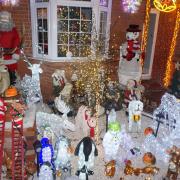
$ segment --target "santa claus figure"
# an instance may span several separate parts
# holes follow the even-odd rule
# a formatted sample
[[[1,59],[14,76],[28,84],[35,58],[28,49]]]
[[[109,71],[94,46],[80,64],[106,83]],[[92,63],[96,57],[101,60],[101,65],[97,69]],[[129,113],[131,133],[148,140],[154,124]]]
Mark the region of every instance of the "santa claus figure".
[[[140,61],[141,55],[142,54],[140,50],[140,44],[138,40],[140,32],[139,26],[137,25],[132,24],[127,28],[126,37],[127,41],[120,46],[120,57],[119,68],[118,73],[120,85],[121,84],[126,86],[129,79],[133,79],[139,82],[142,74],[142,66]]]
[[[0,40],[1,56],[4,61],[3,62],[8,68],[10,76],[11,84],[14,84],[16,79],[17,61],[19,58],[19,53],[20,53],[19,49],[20,43],[20,39],[17,31],[13,23],[12,18],[10,13],[6,11],[1,11],[0,14]]]

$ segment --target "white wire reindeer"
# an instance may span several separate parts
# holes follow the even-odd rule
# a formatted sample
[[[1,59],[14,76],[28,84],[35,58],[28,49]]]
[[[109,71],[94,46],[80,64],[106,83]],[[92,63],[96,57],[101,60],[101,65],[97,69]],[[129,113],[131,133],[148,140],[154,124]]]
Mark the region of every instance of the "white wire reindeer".
[[[32,76],[25,75],[25,76],[22,81],[21,85],[27,93],[27,103],[34,103],[42,100],[42,96],[40,86],[40,76],[39,76],[43,71],[41,67],[42,61],[38,64],[34,64],[30,63],[30,62],[25,54],[23,49],[21,49],[21,53],[24,57],[24,61],[28,64],[28,69],[30,69],[32,73]],[[33,92],[34,91],[36,92]]]

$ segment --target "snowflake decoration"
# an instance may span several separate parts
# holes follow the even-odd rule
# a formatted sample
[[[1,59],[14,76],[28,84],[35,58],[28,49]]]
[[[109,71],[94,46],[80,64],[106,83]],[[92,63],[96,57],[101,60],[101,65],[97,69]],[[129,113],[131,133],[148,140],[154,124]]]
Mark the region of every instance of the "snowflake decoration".
[[[125,12],[134,13],[138,11],[139,7],[141,4],[142,0],[124,0],[122,1],[123,7]]]
[[[19,0],[0,0],[0,3],[2,3],[2,5],[9,6],[17,6],[19,4]]]

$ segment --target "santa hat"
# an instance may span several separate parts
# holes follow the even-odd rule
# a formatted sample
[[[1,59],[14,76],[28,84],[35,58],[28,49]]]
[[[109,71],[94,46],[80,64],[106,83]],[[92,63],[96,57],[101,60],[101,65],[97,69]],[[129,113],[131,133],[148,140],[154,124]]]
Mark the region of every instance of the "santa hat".
[[[127,30],[126,28],[127,33],[128,32],[140,32],[141,30],[140,31],[139,26],[140,25],[130,24]]]

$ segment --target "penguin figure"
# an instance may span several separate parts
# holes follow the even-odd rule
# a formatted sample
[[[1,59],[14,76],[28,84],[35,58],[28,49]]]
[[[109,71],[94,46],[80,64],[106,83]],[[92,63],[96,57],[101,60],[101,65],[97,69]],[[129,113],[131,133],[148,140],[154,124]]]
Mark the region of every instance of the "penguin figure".
[[[80,177],[78,178],[81,180],[88,180],[88,176],[91,175],[95,174],[94,173],[91,169],[94,165],[94,160],[95,156],[98,156],[98,151],[94,142],[90,137],[84,137],[78,144],[75,150],[75,155],[78,156],[79,156],[78,167],[78,171],[77,169],[76,175]]]

